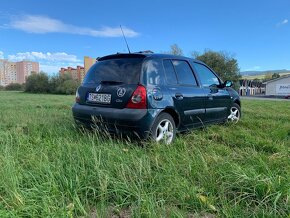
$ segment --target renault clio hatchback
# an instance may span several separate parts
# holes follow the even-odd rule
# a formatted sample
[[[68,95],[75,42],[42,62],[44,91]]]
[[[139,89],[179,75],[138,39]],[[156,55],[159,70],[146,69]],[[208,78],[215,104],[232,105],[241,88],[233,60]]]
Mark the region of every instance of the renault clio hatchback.
[[[121,54],[115,54],[102,57],[92,66],[86,75],[82,84],[78,89],[76,93],[76,102],[72,108],[73,116],[77,124],[89,126],[94,125],[103,127],[110,132],[130,135],[134,134],[141,138],[145,139],[149,138],[159,142],[169,144],[174,140],[176,133],[214,123],[224,122],[228,120],[236,122],[241,118],[241,106],[239,95],[231,87],[233,82],[229,81],[223,82],[213,70],[200,61],[184,57],[164,54],[141,53]]]

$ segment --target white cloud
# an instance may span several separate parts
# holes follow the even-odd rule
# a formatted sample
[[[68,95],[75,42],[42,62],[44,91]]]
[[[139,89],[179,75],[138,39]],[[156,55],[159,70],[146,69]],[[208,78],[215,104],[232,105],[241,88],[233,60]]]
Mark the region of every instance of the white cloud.
[[[288,24],[289,20],[288,19],[284,19],[284,20],[278,23],[277,25],[278,27],[284,25]]]
[[[0,51],[0,59],[4,59],[4,52]]]
[[[56,63],[52,64],[40,64],[40,71],[42,71],[51,75],[52,74],[57,74],[59,72],[60,68],[65,67],[65,68],[69,66],[76,67],[76,65],[67,65]],[[78,65],[82,65],[84,64],[80,64]]]
[[[282,24],[287,24],[288,23],[288,19],[286,19],[282,21]]]
[[[62,21],[45,16],[39,15],[24,15],[22,16],[14,16],[11,21],[8,25],[9,27],[31,33],[45,34],[46,33],[66,33],[82,35],[86,35],[96,37],[121,37],[122,33],[119,27],[104,27],[100,29],[96,29],[84,27],[81,27],[69,24],[63,23]],[[124,34],[128,37],[134,37],[140,34],[135,31],[127,27],[123,27]]]
[[[62,67],[69,67],[67,66],[75,67],[78,65],[83,66],[83,60],[78,59],[76,55],[70,54],[68,54],[64,52],[47,52],[45,53],[32,51],[34,52],[21,52],[14,54],[12,54],[8,55],[8,60],[13,61],[19,61],[26,60],[35,61],[39,62],[40,66],[40,70],[50,74],[54,73],[58,73],[59,69]],[[1,54],[0,52],[0,56],[1,58]]]
[[[8,55],[8,59],[12,61],[20,61],[24,60],[39,61],[43,60],[44,61],[49,61],[66,62],[70,62],[75,63],[80,62],[76,55],[66,54],[68,53],[62,52],[57,52],[53,53],[47,52],[48,53],[36,52],[24,52],[22,53],[17,53],[12,55]]]

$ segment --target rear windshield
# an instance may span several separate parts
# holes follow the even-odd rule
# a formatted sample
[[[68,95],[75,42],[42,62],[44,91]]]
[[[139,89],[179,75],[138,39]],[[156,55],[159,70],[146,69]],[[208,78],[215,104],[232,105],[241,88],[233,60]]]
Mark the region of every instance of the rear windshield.
[[[107,81],[120,82],[128,84],[137,84],[139,81],[142,65],[143,58],[124,58],[120,59],[115,59],[100,61],[96,63],[90,68],[85,77],[83,83],[99,83],[103,81]]]

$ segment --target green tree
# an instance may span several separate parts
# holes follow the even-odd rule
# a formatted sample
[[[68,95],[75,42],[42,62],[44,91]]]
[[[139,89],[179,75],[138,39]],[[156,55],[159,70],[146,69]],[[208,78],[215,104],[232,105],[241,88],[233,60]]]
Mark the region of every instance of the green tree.
[[[280,74],[279,73],[275,73],[272,75],[272,79],[275,79],[280,77]]]
[[[268,81],[272,79],[272,74],[270,73],[266,73],[268,74],[265,74],[263,81],[266,82],[264,81]]]
[[[32,74],[27,78],[25,86],[25,90],[26,92],[39,93],[48,93],[49,91],[49,79],[47,75],[44,73],[42,72],[38,74]]]
[[[56,93],[61,94],[73,94],[77,91],[76,90],[80,84],[79,81],[71,79],[67,80],[65,80],[62,84],[57,87],[56,92]]]
[[[195,59],[202,61],[215,71],[224,81],[227,80],[231,80],[236,84],[238,84],[239,79],[241,78],[239,66],[238,65],[238,61],[231,55],[225,52],[217,52],[209,50],[205,50],[203,54],[201,54],[197,52],[193,52],[192,55]]]

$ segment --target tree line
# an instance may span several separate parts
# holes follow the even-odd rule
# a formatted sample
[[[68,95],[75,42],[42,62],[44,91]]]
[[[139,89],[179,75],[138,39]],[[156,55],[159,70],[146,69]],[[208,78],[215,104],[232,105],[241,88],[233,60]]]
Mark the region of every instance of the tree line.
[[[43,72],[38,73],[40,74],[32,74],[26,78],[26,83],[23,84],[13,83],[10,84],[5,87],[0,87],[0,89],[4,90],[8,90],[23,91],[33,93],[41,93],[62,94],[74,94],[76,90],[80,85],[81,81],[73,79],[70,74],[60,74],[53,76],[49,76],[45,73]]]

